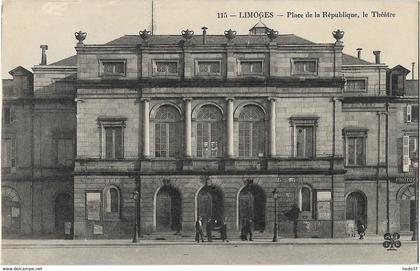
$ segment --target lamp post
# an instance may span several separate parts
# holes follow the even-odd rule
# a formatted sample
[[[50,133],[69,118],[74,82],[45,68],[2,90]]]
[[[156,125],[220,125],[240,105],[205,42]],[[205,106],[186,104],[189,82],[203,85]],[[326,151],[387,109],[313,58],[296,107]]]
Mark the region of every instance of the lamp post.
[[[415,213],[415,222],[413,232],[412,241],[417,241],[418,239],[418,199],[419,181],[418,179],[419,169],[418,152],[415,152],[415,156],[411,161],[412,166],[415,168]]]
[[[277,242],[278,240],[278,230],[277,207],[277,203],[278,193],[277,188],[274,188],[273,192],[272,190],[274,201],[274,227],[273,231],[274,233],[272,242]]]
[[[135,205],[135,212],[134,219],[135,217],[134,226],[134,233],[132,242],[135,243],[139,242],[138,241],[138,205],[139,193],[136,191],[134,191],[133,194],[133,198]]]

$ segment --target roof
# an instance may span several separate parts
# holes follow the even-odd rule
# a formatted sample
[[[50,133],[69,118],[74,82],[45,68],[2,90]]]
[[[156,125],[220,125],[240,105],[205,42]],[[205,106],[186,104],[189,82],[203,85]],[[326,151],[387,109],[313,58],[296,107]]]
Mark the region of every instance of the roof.
[[[418,96],[419,92],[418,86],[419,88],[418,81],[419,80],[406,80],[405,89],[405,95],[410,96]]]
[[[13,79],[3,79],[2,82],[2,91],[3,95],[11,95],[9,94],[13,93]]]
[[[235,44],[240,45],[251,45],[266,44],[271,41],[267,36],[259,35],[238,35],[231,41]],[[148,44],[155,45],[176,45],[180,43],[183,39],[181,35],[154,35],[148,40]],[[292,34],[285,34],[283,35],[279,35],[276,40],[277,44],[284,45],[301,45],[314,44],[313,42]],[[138,45],[144,42],[138,35],[126,35],[106,43],[106,45]],[[224,35],[206,35],[206,44],[211,45],[217,45],[226,44],[227,40]],[[202,35],[196,35],[189,40],[190,44],[195,45],[199,45],[203,42]]]
[[[77,56],[75,55],[68,57],[64,59],[58,61],[47,65],[50,66],[77,66]]]
[[[390,72],[396,71],[400,71],[404,73],[406,75],[411,72],[409,71],[411,70],[409,70],[406,68],[400,65],[396,65],[396,66],[390,69]]]
[[[354,57],[350,55],[342,53],[342,65],[374,65],[374,63],[369,62],[360,58]]]
[[[269,28],[261,21],[258,22],[258,23],[253,26],[250,30],[254,29],[255,28]]]
[[[21,66],[19,66],[15,68],[10,71],[9,70],[9,74],[13,75],[12,76],[16,73],[20,73],[18,72],[24,73],[31,74],[33,73]]]

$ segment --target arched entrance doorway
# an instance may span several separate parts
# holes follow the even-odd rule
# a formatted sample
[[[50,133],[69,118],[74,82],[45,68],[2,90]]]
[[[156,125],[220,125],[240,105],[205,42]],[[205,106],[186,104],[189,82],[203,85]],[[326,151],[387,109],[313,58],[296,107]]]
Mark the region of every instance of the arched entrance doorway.
[[[20,202],[19,197],[16,191],[9,187],[2,187],[2,232],[5,234],[16,234],[20,233]]]
[[[172,231],[170,230],[181,231],[181,198],[180,194],[177,189],[168,185],[164,185],[159,191],[156,197],[156,230],[159,231]]]
[[[70,194],[66,193],[60,193],[55,199],[55,231],[58,233],[63,233],[64,235],[64,223],[67,222],[73,222],[74,213],[73,212],[73,199]]]
[[[367,201],[366,197],[364,193],[359,191],[360,192],[352,192],[347,196],[346,203],[346,219],[349,220],[354,220],[356,224],[356,226],[359,221],[364,224],[367,225]]]
[[[411,186],[408,186],[402,190],[399,196],[400,202],[400,231],[413,231],[413,230],[415,226],[415,217],[416,213],[415,202],[415,189],[414,185],[409,185]]]
[[[264,231],[265,227],[265,211],[266,197],[264,192],[261,187],[257,185],[252,184],[246,186],[240,191],[238,207],[239,207],[239,225],[241,229],[245,220],[251,218],[254,220],[254,230],[260,231]]]
[[[217,186],[209,185],[211,186],[206,186],[201,189],[198,195],[197,202],[198,205],[197,210],[197,216],[201,216],[204,222],[206,222],[210,219],[215,219],[219,221],[223,219],[223,211],[224,207],[223,198],[223,194],[221,190]]]

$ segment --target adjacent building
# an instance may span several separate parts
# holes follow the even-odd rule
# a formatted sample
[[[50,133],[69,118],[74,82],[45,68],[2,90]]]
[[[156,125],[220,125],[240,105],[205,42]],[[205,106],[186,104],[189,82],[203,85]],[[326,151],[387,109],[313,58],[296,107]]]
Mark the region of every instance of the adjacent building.
[[[245,219],[252,218],[259,236],[271,235],[276,216],[281,237],[292,236],[294,223],[287,214],[295,204],[300,210],[297,226],[298,237],[326,237],[339,238],[348,236],[358,221],[367,224],[369,235],[393,231],[409,234],[413,230],[415,214],[414,191],[415,171],[410,162],[417,155],[418,137],[418,80],[406,80],[409,70],[399,65],[391,69],[380,61],[380,51],[374,51],[375,62],[362,60],[360,49],[357,58],[343,53],[342,31],[334,31],[335,43],[315,43],[294,35],[279,34],[260,23],[253,27],[248,35],[238,35],[230,29],[222,35],[208,35],[205,26],[202,34],[198,35],[187,29],[180,35],[153,35],[145,30],[138,35],[127,35],[105,44],[85,44],[86,33],[77,32],[76,55],[47,66],[43,48],[43,62],[33,68],[33,73],[21,68],[11,71],[15,78],[4,85],[4,93],[9,83],[20,87],[20,76],[27,76],[28,89],[3,99],[2,198],[8,208],[3,210],[4,232],[39,235],[64,232],[64,221],[73,222],[72,232],[75,238],[128,238],[132,236],[134,221],[138,219],[140,235],[152,238],[178,232],[187,237],[191,237],[198,216],[225,222],[232,235],[239,232]],[[140,192],[138,200],[132,199],[135,191]],[[13,120],[5,123],[8,113]]]

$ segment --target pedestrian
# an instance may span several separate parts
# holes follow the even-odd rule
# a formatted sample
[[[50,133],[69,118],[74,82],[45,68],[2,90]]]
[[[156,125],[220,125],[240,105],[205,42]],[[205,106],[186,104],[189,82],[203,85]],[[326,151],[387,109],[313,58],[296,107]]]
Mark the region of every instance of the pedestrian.
[[[229,242],[229,240],[227,238],[227,226],[225,222],[223,221],[222,220],[220,232],[221,238],[223,242]]]
[[[298,229],[298,221],[300,210],[297,205],[298,204],[293,204],[292,208],[285,214],[287,218],[291,221],[293,221],[293,228],[294,238],[298,238],[297,231],[298,233],[297,227]]]
[[[213,225],[213,221],[214,220],[210,219],[207,221],[206,230],[208,242],[212,242],[212,235]]]
[[[252,234],[253,230],[253,227],[254,223],[252,218],[248,218],[250,219],[247,219],[247,221],[245,225],[246,237],[248,236],[249,233],[249,241],[253,241],[253,232]]]
[[[241,233],[240,238],[242,241],[246,241],[247,240],[246,231],[246,226],[247,220],[243,219],[241,225],[242,225],[241,228]]]
[[[367,228],[365,224],[362,221],[358,220],[357,225],[357,231],[359,235],[359,239],[364,239],[365,234],[366,234],[365,232]]]
[[[200,240],[200,238],[202,242],[204,242],[203,233],[202,221],[202,217],[200,216],[199,215],[197,222],[196,220],[195,229],[196,231],[195,240],[198,244]]]

